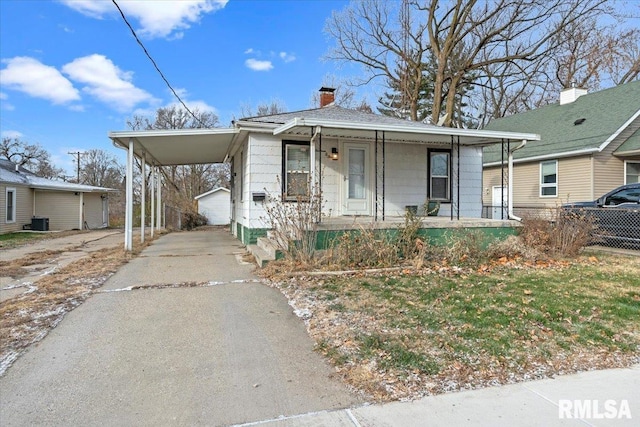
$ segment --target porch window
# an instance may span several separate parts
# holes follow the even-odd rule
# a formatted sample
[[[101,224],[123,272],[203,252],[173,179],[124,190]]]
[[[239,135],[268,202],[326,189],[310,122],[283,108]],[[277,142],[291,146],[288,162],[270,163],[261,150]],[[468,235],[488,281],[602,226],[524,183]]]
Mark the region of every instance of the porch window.
[[[428,195],[429,199],[440,200],[446,201],[450,199],[450,170],[449,166],[450,160],[450,151],[437,150],[430,150],[428,154],[429,156],[429,172]]]
[[[14,223],[16,220],[16,188],[6,188],[6,214],[5,218],[7,223]]]
[[[556,159],[551,161],[545,161],[540,163],[540,197],[557,197],[557,177],[558,163]]]
[[[625,184],[640,183],[640,162],[634,162],[626,161],[625,164]]]
[[[306,199],[309,195],[310,163],[310,144],[305,142],[300,142],[286,141],[283,146],[283,156],[284,160],[283,171],[283,193],[286,200],[296,200],[301,197]]]

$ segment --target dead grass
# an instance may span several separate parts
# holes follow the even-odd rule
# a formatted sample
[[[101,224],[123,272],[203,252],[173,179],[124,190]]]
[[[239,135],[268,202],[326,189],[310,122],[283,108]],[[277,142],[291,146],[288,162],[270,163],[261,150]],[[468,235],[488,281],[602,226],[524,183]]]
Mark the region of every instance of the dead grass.
[[[65,230],[67,231],[39,233],[27,232],[17,232],[0,235],[0,249],[12,249],[18,247],[30,245],[39,241],[53,239],[72,235],[89,233],[91,231],[85,230]]]
[[[83,258],[55,271],[48,275],[39,279],[29,290],[15,297],[0,303],[0,375],[32,344],[41,340],[61,321],[66,313],[72,310],[83,302],[124,264],[134,257],[145,247],[151,243],[150,238],[140,245],[139,237],[134,237],[134,250],[130,253],[126,252],[119,246],[95,251]],[[30,254],[22,259],[9,262],[0,267],[2,276],[27,266],[49,261],[62,251],[46,251]]]
[[[418,270],[407,269],[394,273],[363,274],[320,277],[297,277],[274,282],[290,300],[297,313],[302,314],[319,350],[333,362],[345,381],[377,400],[410,399],[426,395],[543,378],[585,370],[628,366],[640,360],[640,262],[637,258],[584,256],[574,261],[544,261],[502,260],[476,269],[439,266]]]

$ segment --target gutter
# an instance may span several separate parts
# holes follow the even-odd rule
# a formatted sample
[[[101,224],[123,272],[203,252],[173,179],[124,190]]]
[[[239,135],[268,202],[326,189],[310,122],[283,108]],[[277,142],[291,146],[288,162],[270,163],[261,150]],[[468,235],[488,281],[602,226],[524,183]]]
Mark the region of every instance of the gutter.
[[[522,222],[522,218],[518,217],[513,214],[513,152],[523,148],[526,146],[527,141],[525,138],[520,145],[513,149],[509,151],[508,158],[508,172],[509,176],[508,189],[508,219],[512,219],[517,221]]]

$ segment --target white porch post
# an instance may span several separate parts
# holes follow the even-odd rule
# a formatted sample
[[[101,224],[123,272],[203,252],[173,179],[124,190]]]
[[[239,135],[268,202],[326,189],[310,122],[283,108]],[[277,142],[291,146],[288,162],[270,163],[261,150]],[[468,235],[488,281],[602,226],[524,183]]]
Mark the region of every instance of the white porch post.
[[[129,138],[129,145],[127,154],[126,177],[126,195],[125,218],[125,251],[132,251],[133,205],[133,172],[134,150],[134,143],[133,138]]]
[[[507,209],[508,219],[513,219],[519,221],[523,219],[513,214],[513,208],[513,159],[513,152],[514,152],[522,148],[527,144],[527,140],[522,140],[522,143],[517,147],[509,151],[508,158],[508,203]]]
[[[157,186],[156,191],[156,207],[157,211],[156,220],[156,229],[160,229],[162,226],[162,210],[161,212],[162,205],[161,200],[162,202],[161,195],[161,171],[158,167],[158,171],[156,183]]]
[[[151,167],[150,180],[150,191],[151,189],[150,200],[151,204],[150,209],[150,235],[153,239],[154,234],[155,220],[155,181],[156,167],[153,163]]]
[[[146,205],[146,152],[144,152],[141,161],[141,222],[140,226],[141,230],[141,243],[144,243],[145,239],[145,235]]]

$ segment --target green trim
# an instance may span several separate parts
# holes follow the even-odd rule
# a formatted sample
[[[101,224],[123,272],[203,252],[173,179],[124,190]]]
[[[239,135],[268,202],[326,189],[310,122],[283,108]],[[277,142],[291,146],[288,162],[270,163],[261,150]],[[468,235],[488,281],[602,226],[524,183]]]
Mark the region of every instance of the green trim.
[[[511,235],[516,235],[518,231],[518,227],[471,227],[441,228],[423,228],[418,231],[418,235],[431,245],[437,246],[446,244],[446,237],[460,233],[460,234],[471,231],[478,231],[485,235],[484,242],[486,246],[495,240],[502,240]],[[318,234],[316,242],[316,250],[328,249],[339,237],[346,233],[359,233],[359,230],[346,230],[318,230]],[[238,223],[237,228],[238,232],[237,237],[244,245],[257,244],[257,238],[266,236],[269,229],[263,228],[248,228]],[[380,239],[394,239],[400,231],[399,228],[376,229],[376,236]]]
[[[265,228],[249,228],[242,225],[238,223],[238,239],[245,245],[252,245],[257,243],[257,238],[266,236],[269,229]]]
[[[518,227],[465,227],[463,228],[423,228],[418,231],[418,235],[431,245],[439,246],[446,244],[446,237],[471,231],[477,231],[485,234],[484,241],[485,247],[493,241],[506,239],[509,235],[516,235],[518,231]],[[316,245],[316,249],[321,250],[326,249],[341,236],[346,233],[359,233],[359,230],[319,230]],[[376,238],[390,240],[396,237],[400,231],[399,227],[389,229],[380,229],[376,230]]]

